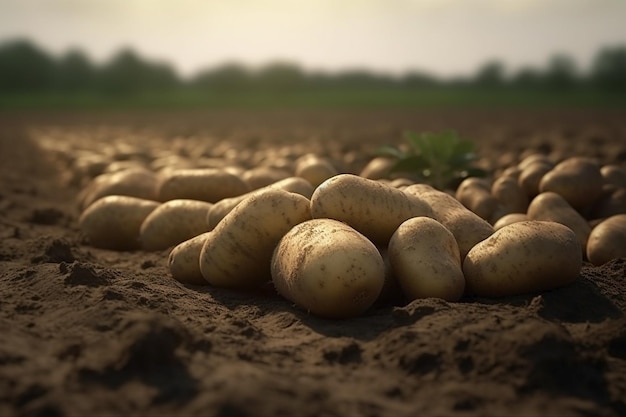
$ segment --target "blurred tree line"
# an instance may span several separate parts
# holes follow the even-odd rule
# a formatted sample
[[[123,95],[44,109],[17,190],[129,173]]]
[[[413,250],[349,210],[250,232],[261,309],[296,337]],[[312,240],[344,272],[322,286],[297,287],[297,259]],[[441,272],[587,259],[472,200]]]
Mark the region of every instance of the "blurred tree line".
[[[430,74],[414,71],[398,77],[361,70],[344,71],[339,73],[307,72],[291,62],[274,62],[255,70],[237,63],[226,63],[214,68],[202,70],[189,79],[183,80],[169,64],[147,60],[131,49],[122,49],[103,65],[94,65],[81,50],[72,50],[59,57],[52,56],[27,40],[15,40],[0,44],[0,92],[25,93],[48,91],[55,92],[94,92],[114,94],[125,94],[182,89],[223,92],[240,91],[298,91],[328,89],[381,89],[400,88],[417,89],[451,87],[478,87],[484,89],[520,88],[527,90],[554,90],[563,91],[581,88],[591,88],[613,92],[626,92],[626,46],[607,47],[598,51],[589,70],[583,73],[572,58],[563,54],[556,54],[549,59],[545,68],[522,68],[508,75],[504,63],[496,60],[484,63],[471,77],[443,80]]]

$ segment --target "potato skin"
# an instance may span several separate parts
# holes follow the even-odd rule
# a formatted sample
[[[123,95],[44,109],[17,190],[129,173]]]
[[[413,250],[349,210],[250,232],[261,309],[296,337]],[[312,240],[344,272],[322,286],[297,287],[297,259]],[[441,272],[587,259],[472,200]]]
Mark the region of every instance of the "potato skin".
[[[592,205],[601,195],[603,186],[605,181],[600,171],[599,165],[588,158],[580,157],[571,157],[559,163],[551,170],[544,175],[539,184],[539,192],[545,192],[550,191],[558,194],[566,200],[571,206],[580,211]]]
[[[185,241],[179,244],[172,249],[168,257],[168,267],[173,278],[184,284],[201,285],[208,285],[208,282],[203,278],[199,264],[200,254],[206,240],[211,232],[206,232]]]
[[[89,206],[81,215],[79,219],[79,227],[93,246],[101,248],[119,250],[130,250],[139,248],[139,234],[141,225],[147,216],[159,206],[160,202],[128,196],[113,195],[100,198]]]
[[[281,239],[274,252],[271,265],[272,280],[278,292],[301,308],[321,317],[339,319],[357,316],[367,310],[377,299],[383,287],[385,279],[385,267],[382,257],[374,244],[359,232],[344,223],[331,219],[312,219],[295,226]]]
[[[158,194],[160,201],[167,201],[175,199],[192,199],[214,203],[225,198],[237,196],[250,191],[249,186],[241,178],[225,169],[207,168],[202,169],[178,169],[174,170],[168,174],[160,181]]]
[[[448,301],[458,301],[464,293],[465,281],[461,265],[461,258],[459,248],[453,234],[439,222],[431,218],[425,217],[414,217],[403,222],[398,228],[390,239],[388,251],[392,271],[407,299],[411,301],[418,298],[438,297]]]
[[[313,218],[328,218],[338,220],[346,223],[364,235],[376,244],[386,245],[394,231],[401,223],[409,218],[419,216],[433,216],[431,207],[417,196],[406,195],[403,191],[377,181],[364,178],[351,174],[340,174],[322,183],[314,192],[311,199],[311,211]]]
[[[135,197],[147,200],[158,200],[158,178],[154,173],[144,168],[138,168],[136,167],[110,173],[103,173],[92,180],[87,186],[82,189],[77,198],[80,210],[84,210],[94,202],[103,197],[109,195],[122,195]]]
[[[402,190],[408,194],[416,195],[431,206],[434,218],[445,226],[454,236],[460,249],[461,259],[463,259],[472,247],[489,236],[494,232],[493,226],[463,205],[451,195],[424,184],[414,184]]]
[[[498,207],[498,200],[491,194],[491,185],[487,179],[475,177],[468,177],[461,182],[458,187],[455,194],[456,199],[467,208],[486,221],[490,221],[495,212]]]
[[[296,161],[295,165],[294,174],[296,176],[305,179],[314,187],[316,187],[326,180],[338,174],[337,169],[327,160],[312,154],[307,154]]]
[[[524,221],[513,223],[498,230],[493,235],[476,245],[467,255],[463,263],[463,270],[466,281],[466,294],[490,297],[500,297],[549,290],[570,284],[579,276],[582,265],[582,253],[579,241],[571,229],[559,223],[548,221]]]
[[[162,204],[149,214],[141,225],[139,238],[142,249],[150,251],[162,250],[178,244],[203,233],[209,231],[206,221],[206,216],[213,204],[203,201],[184,199],[174,199],[166,202]]]
[[[587,257],[590,262],[597,266],[602,265],[613,259],[620,258],[626,258],[626,214],[620,214],[609,217],[598,224],[591,230],[587,246]]]
[[[260,287],[271,279],[270,266],[273,250],[281,238],[294,226],[310,219],[310,201],[304,196],[282,190],[270,189],[247,198],[233,209],[211,232],[205,242],[200,255],[200,268],[204,279],[212,285],[217,287],[237,289],[255,289]]]

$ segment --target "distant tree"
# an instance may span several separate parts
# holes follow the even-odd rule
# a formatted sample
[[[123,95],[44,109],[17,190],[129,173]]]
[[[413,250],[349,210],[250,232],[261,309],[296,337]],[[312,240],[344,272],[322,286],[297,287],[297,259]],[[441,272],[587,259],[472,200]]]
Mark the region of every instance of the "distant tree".
[[[569,89],[575,86],[578,82],[577,67],[575,61],[569,56],[562,54],[555,54],[549,60],[547,69],[543,77],[543,83],[547,89],[562,90]]]
[[[402,77],[401,82],[402,85],[411,88],[416,88],[431,87],[435,86],[439,84],[439,80],[435,77],[429,74],[421,72],[413,71]]]
[[[492,60],[482,65],[478,70],[473,79],[473,84],[474,84],[480,87],[499,87],[504,83],[505,79],[504,75],[505,69],[504,65],[500,61]]]
[[[223,91],[244,90],[250,87],[250,73],[246,67],[237,63],[226,63],[213,69],[204,70],[197,74],[191,81],[191,85],[201,89]]]
[[[524,67],[515,73],[511,78],[510,84],[514,86],[526,89],[530,88],[531,89],[537,88],[542,86],[543,80],[543,74],[538,70],[534,68],[528,67]]]
[[[305,84],[305,75],[299,66],[293,63],[277,61],[266,65],[259,70],[253,77],[254,82],[259,88],[277,91],[281,91],[296,90]]]
[[[342,72],[336,75],[334,80],[337,87],[344,88],[371,88],[388,87],[393,85],[394,81],[392,78],[361,69],[355,69]]]
[[[590,77],[592,82],[599,87],[611,91],[618,91],[622,92],[626,91],[626,46],[619,46],[605,48],[598,52],[592,64]]]
[[[58,62],[57,67],[56,86],[62,90],[71,91],[82,91],[89,90],[94,88],[95,78],[96,72],[94,67],[84,53],[78,50],[71,50],[61,57]]]
[[[16,40],[0,45],[0,91],[10,91],[14,92],[27,91],[38,91],[51,89],[53,87],[55,75],[55,64],[52,58],[29,41],[25,40]]]
[[[178,79],[176,74],[168,64],[146,62],[133,51],[129,49],[123,49],[116,54],[100,71],[99,84],[103,91],[111,93],[134,93],[144,91],[151,91],[169,89],[178,85]]]

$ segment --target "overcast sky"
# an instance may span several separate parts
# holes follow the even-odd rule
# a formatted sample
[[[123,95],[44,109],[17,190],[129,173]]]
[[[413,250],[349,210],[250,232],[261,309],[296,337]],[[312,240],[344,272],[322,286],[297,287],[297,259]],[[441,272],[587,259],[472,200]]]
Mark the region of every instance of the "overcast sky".
[[[103,62],[122,46],[131,46],[147,58],[169,61],[183,76],[230,60],[250,65],[259,65],[278,59],[296,62],[308,69],[339,70],[350,68],[363,68],[397,74],[416,69],[443,76],[468,75],[488,59],[497,58],[514,70],[526,65],[542,67],[553,53],[562,52],[571,56],[585,69],[600,46],[626,44],[626,0],[0,0],[0,41],[18,37],[27,37],[51,52],[59,54],[73,47],[83,49],[95,62]]]

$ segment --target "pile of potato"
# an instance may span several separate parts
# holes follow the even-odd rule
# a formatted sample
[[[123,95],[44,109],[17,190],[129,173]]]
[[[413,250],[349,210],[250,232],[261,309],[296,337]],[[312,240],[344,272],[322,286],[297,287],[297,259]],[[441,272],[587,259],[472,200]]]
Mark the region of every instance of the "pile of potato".
[[[169,250],[168,264],[173,278],[183,283],[241,290],[262,290],[270,286],[300,308],[325,318],[345,318],[362,314],[378,301],[398,294],[408,301],[418,298],[436,297],[455,302],[465,295],[496,297],[549,290],[570,284],[578,278],[584,259],[598,266],[616,257],[626,257],[626,169],[613,165],[602,166],[589,158],[573,157],[555,164],[545,155],[531,155],[498,174],[497,179],[468,178],[455,190],[442,191],[404,179],[373,179],[373,166],[367,165],[359,174],[347,173],[332,160],[309,153],[288,164],[243,169],[217,161],[203,167],[172,167],[153,157],[149,166],[129,163],[123,168],[105,170],[88,182],[79,196],[80,228],[92,246],[118,250]]]

